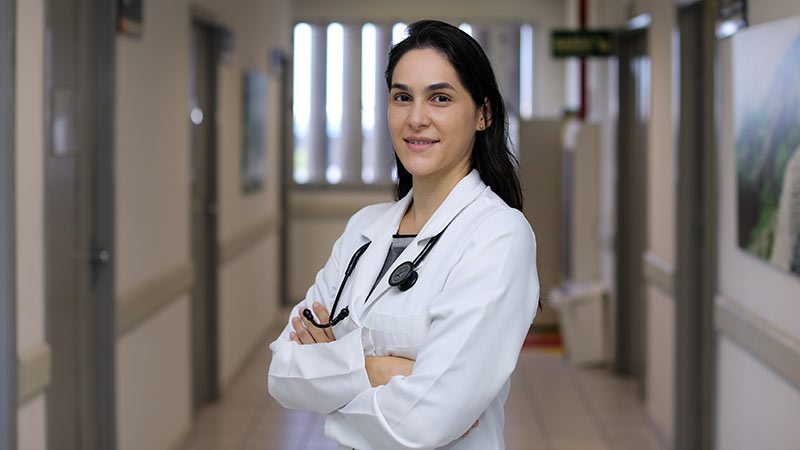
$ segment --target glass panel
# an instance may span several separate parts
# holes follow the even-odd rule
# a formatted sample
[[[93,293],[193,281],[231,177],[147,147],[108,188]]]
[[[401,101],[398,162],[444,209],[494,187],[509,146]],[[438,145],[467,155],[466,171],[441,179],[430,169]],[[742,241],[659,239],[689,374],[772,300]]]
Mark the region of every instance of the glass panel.
[[[533,27],[528,24],[521,26],[520,31],[520,115],[522,119],[530,119],[533,114],[533,78],[534,56],[534,38]]]
[[[326,178],[329,183],[337,183],[341,180],[342,174],[339,165],[341,150],[341,132],[343,103],[343,26],[338,23],[332,23],[327,28],[326,106],[327,134],[329,139],[328,158],[329,164],[326,171]]]
[[[304,183],[308,181],[309,175],[309,158],[308,137],[311,101],[310,97],[311,87],[311,27],[305,23],[299,23],[294,28],[293,82],[293,113],[295,144],[293,163],[293,176],[296,183]]]
[[[400,42],[407,37],[407,24],[403,23],[396,23],[392,29],[392,45],[395,45]]]
[[[376,26],[368,22],[362,28],[362,84],[361,88],[362,110],[362,132],[363,136],[362,157],[362,180],[366,183],[374,182],[373,162],[374,158],[372,141],[375,119],[375,94],[376,82],[382,82],[382,80],[376,80],[377,75],[376,62]]]

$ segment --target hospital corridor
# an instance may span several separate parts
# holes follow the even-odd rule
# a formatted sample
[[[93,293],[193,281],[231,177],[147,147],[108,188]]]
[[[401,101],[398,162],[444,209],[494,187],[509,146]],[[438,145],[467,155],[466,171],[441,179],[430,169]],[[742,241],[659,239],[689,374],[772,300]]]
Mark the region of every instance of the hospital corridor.
[[[524,347],[518,367],[512,378],[512,385],[506,409],[505,443],[508,450],[583,449],[658,450],[666,447],[652,427],[637,396],[632,380],[617,377],[602,368],[575,369],[565,361],[560,346],[552,341]],[[256,450],[321,450],[338,448],[323,433],[323,416],[302,410],[285,410],[271,398],[260,395],[264,388],[264,368],[269,360],[269,351],[261,347],[248,361],[219,402],[209,406],[200,412],[196,422],[180,450],[204,450],[227,449]]]
[[[800,2],[786,0],[0,0],[0,450],[800,450]]]

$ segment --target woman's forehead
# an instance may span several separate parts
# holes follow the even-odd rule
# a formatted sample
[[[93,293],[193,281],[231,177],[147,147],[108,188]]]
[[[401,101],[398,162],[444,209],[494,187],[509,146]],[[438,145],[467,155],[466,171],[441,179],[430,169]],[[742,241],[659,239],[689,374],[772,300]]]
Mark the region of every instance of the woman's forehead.
[[[448,84],[457,89],[464,89],[453,66],[444,54],[437,50],[428,48],[410,50],[400,58],[392,74],[392,84],[402,84],[414,88],[423,88],[437,84]]]

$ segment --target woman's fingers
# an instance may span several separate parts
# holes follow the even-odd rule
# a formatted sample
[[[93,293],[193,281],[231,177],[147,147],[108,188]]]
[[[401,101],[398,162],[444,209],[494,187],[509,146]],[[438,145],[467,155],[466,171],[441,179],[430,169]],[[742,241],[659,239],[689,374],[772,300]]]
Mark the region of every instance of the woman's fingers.
[[[334,341],[335,339],[330,328],[318,328],[302,315],[292,319],[292,325],[295,331],[290,334],[290,340],[294,341],[300,344],[309,344]],[[312,306],[317,317],[318,323],[323,324],[329,323],[329,314],[326,308],[320,302],[315,302]]]
[[[318,319],[320,324],[325,324],[329,323],[330,319],[329,313],[325,307],[319,302],[314,302],[312,307]],[[332,331],[331,327],[323,329],[324,332],[329,341],[335,340]]]
[[[314,341],[318,343],[321,342],[329,342],[330,340],[322,329],[315,326],[307,319],[301,315],[302,324],[307,330],[313,338]],[[322,323],[327,323],[326,321]]]
[[[476,420],[474,423],[461,437],[462,438],[466,437],[470,432],[472,429],[476,428],[479,424],[479,420]]]
[[[295,330],[299,343],[304,344],[312,344],[316,342],[312,336],[308,331],[301,320],[302,319],[295,317],[297,318],[292,319],[292,324]]]

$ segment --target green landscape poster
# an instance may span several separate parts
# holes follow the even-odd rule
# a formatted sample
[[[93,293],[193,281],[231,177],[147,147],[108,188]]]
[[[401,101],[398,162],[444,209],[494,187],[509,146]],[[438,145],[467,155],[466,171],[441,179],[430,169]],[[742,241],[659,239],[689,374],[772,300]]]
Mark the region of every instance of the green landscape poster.
[[[733,38],[733,91],[737,173],[738,238],[740,247],[785,270],[800,274],[800,150],[800,42],[800,18],[792,18],[753,27],[738,33]]]
[[[800,18],[791,18],[749,28],[732,37],[734,122],[737,168],[738,245],[747,251],[787,271],[800,274],[800,46]]]

